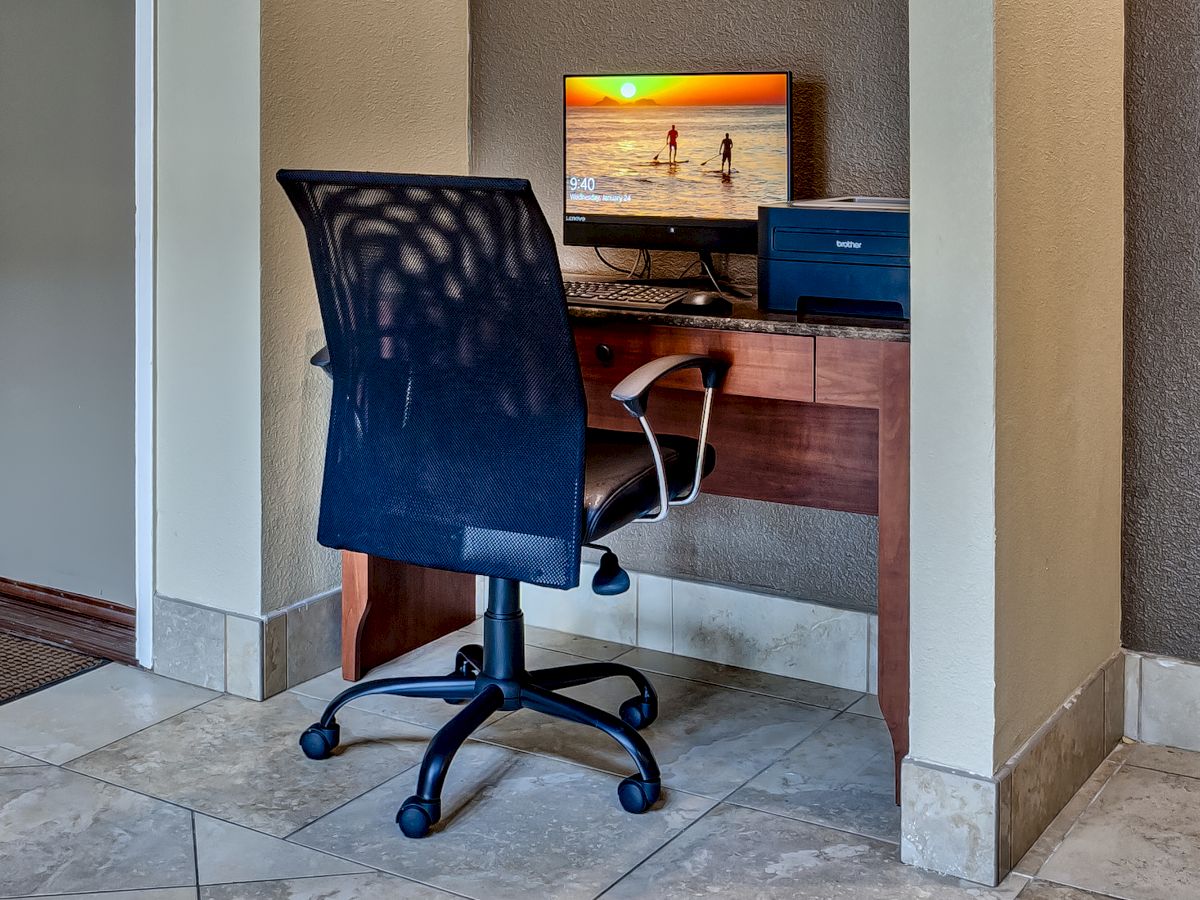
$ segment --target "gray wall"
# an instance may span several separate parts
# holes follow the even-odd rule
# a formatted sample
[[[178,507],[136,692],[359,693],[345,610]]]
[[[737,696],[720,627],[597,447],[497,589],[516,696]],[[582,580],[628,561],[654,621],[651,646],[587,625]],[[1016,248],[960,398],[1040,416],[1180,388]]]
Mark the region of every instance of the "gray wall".
[[[791,70],[794,76],[794,191],[797,197],[847,193],[908,195],[907,0],[744,0],[738,3],[649,3],[644,0],[541,0],[471,0],[471,172],[528,177],[557,233],[561,223],[561,77],[568,72]],[[640,526],[627,529],[614,541],[625,563],[637,569],[760,588],[854,608],[872,608],[875,601],[875,519],[867,517],[721,498],[707,498],[695,507],[677,512],[668,527]],[[600,271],[590,249],[562,248],[564,270],[577,272]],[[744,259],[732,261],[740,276],[754,272]],[[679,265],[679,257],[656,262],[656,271]]]
[[[4,0],[0,5],[0,576],[50,586],[132,605],[134,598],[134,261],[133,234],[134,0]]]
[[[1145,0],[1127,5],[1127,110],[1126,393],[1123,642],[1128,648],[1200,660],[1200,8],[1194,0]]]

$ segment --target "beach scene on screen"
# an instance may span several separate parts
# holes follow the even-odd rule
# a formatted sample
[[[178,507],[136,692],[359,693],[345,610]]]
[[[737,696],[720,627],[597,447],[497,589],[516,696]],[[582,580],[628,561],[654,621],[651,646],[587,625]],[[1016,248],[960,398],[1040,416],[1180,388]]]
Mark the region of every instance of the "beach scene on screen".
[[[565,79],[565,213],[593,220],[643,217],[754,220],[759,205],[788,198],[788,77],[784,74],[724,75],[580,76]]]

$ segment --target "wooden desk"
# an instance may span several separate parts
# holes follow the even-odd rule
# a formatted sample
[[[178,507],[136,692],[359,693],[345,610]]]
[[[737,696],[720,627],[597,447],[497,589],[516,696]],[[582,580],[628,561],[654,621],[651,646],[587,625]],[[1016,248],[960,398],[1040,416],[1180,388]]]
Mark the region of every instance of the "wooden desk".
[[[704,353],[726,358],[733,364],[714,409],[709,441],[717,448],[718,468],[704,481],[705,492],[878,516],[878,688],[880,704],[892,737],[897,772],[908,747],[909,679],[908,665],[909,358],[908,326],[838,322],[762,314],[751,304],[738,303],[732,319],[572,309],[573,325],[589,403],[589,424],[635,432],[639,426],[608,396],[614,384],[637,366],[655,357],[677,353]],[[474,577],[427,570],[347,552],[343,567],[343,676],[355,681],[372,667],[467,623],[475,616]],[[667,380],[651,396],[650,419],[659,432],[694,434],[701,395],[695,373],[682,373]]]

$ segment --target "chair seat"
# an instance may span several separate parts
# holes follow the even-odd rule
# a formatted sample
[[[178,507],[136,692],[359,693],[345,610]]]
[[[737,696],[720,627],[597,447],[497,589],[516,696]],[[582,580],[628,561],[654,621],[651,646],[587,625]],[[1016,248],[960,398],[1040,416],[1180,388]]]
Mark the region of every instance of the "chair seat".
[[[659,505],[658,481],[648,441],[643,433],[588,428],[586,433],[584,495],[584,541],[594,541],[640,517],[654,512]],[[690,488],[694,472],[698,441],[692,438],[662,434],[658,438],[672,500],[685,495]],[[711,473],[715,463],[715,453],[711,445],[705,447],[703,475]]]

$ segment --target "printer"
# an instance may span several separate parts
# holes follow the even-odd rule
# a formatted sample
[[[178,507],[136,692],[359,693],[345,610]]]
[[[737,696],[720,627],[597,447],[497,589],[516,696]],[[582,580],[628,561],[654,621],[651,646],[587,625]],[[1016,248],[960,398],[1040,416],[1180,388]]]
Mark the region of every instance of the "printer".
[[[759,305],[764,310],[807,314],[908,319],[910,307],[909,200],[897,198],[840,197],[770,204],[759,207]]]

